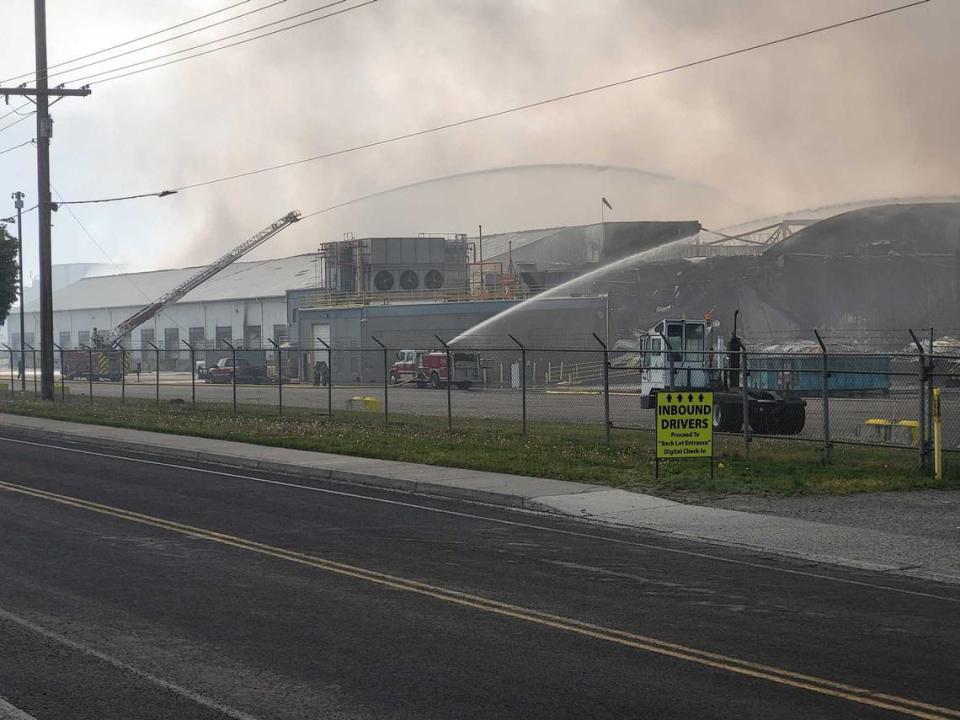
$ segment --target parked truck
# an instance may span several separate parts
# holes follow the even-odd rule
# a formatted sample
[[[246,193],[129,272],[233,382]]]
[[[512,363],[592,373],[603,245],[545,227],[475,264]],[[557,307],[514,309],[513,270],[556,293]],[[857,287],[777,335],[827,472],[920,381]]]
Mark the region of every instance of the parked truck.
[[[430,387],[438,390],[448,384],[447,360],[446,350],[432,351],[401,350],[397,353],[395,361],[391,366],[389,376],[392,383],[412,382],[421,388]],[[452,384],[465,391],[482,380],[482,371],[479,353],[473,352],[451,351],[453,368]]]
[[[236,368],[232,357],[218,359],[216,364],[206,370],[205,379],[206,383],[233,383],[235,373],[237,384],[267,384],[271,382],[265,365],[255,365],[245,358],[236,358]]]
[[[806,402],[791,390],[774,390],[749,387],[745,390],[742,386],[741,352],[743,345],[736,333],[736,314],[733,332],[723,353],[708,350],[713,323],[707,320],[695,321],[680,319],[663,320],[651,329],[642,340],[641,408],[655,408],[657,394],[662,391],[677,388],[707,389],[713,391],[713,427],[717,432],[739,432],[744,426],[744,405],[747,410],[747,422],[754,433],[764,435],[794,435],[802,432],[805,422]]]

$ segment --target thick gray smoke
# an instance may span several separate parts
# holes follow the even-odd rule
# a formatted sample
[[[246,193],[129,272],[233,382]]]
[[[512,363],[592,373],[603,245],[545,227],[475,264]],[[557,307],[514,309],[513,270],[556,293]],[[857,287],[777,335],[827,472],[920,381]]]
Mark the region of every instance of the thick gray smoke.
[[[766,50],[597,94],[313,164],[124,207],[92,207],[77,211],[111,252],[137,268],[206,261],[293,207],[308,211],[415,181],[501,166],[570,163],[629,166],[691,183],[641,181],[628,173],[562,170],[482,175],[429,185],[334,212],[293,229],[259,252],[260,257],[310,250],[349,231],[359,235],[473,230],[481,221],[489,232],[597,221],[600,193],[614,201],[613,219],[696,219],[711,227],[769,213],[866,197],[954,193],[960,157],[954,122],[960,111],[960,89],[947,79],[960,62],[954,31],[960,21],[960,3],[936,0],[928,5]],[[345,147],[638,74],[893,5],[881,0],[757,0],[719,3],[714,0],[384,0],[353,13],[236,49],[94,89],[92,97],[58,105],[53,177],[65,194],[85,196],[155,190]],[[51,59],[80,52],[77,29],[99,26],[86,42],[92,47],[226,4],[220,0],[167,3],[150,18],[104,0],[51,3]],[[66,217],[57,221],[62,254],[102,259]],[[258,18],[257,23],[320,4],[317,0],[293,0]],[[29,47],[2,51],[3,67],[30,67]],[[20,171],[27,186],[29,163],[3,166]]]

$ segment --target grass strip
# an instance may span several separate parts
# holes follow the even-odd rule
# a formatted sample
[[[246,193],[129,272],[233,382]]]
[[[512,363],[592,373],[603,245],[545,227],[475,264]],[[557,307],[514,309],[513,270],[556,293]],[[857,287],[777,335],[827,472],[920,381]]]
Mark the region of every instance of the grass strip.
[[[754,439],[748,461],[744,456],[742,438],[717,437],[715,441],[715,469],[712,481],[706,459],[662,463],[660,480],[656,480],[653,432],[616,431],[612,445],[606,445],[601,427],[532,421],[524,437],[517,421],[485,418],[455,418],[453,433],[446,430],[446,417],[393,414],[387,427],[379,413],[336,411],[332,419],[305,409],[287,408],[280,417],[271,406],[243,405],[236,416],[228,405],[205,404],[194,411],[187,405],[159,405],[147,400],[69,399],[65,402],[45,403],[32,399],[0,400],[0,412],[69,421],[358,456],[584,482],[690,500],[729,493],[793,495],[830,494],[937,488],[960,488],[960,468],[949,467],[942,482],[917,470],[915,452],[901,449],[854,446],[835,446],[831,465],[822,466],[820,444],[793,440]]]

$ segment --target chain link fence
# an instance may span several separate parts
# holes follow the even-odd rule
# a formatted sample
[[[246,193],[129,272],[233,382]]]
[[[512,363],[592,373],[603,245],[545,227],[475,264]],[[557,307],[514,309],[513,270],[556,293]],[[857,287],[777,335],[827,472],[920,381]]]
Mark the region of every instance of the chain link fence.
[[[656,421],[651,394],[667,388],[712,388],[715,395],[714,432],[742,438],[747,448],[755,437],[819,444],[826,462],[834,446],[844,444],[874,445],[916,452],[919,465],[931,467],[937,426],[945,456],[960,458],[960,356],[933,354],[918,340],[915,353],[856,353],[818,345],[800,351],[676,352],[612,349],[594,336],[591,349],[531,347],[512,337],[512,346],[462,349],[438,343],[432,351],[401,350],[379,341],[331,346],[321,340],[306,346],[243,347],[240,343],[219,342],[217,347],[199,345],[98,348],[55,346],[56,397],[67,400],[146,400],[244,412],[307,412],[335,417],[342,412],[381,416],[386,423],[420,419],[453,429],[476,422],[497,423],[531,434],[546,424],[595,429],[609,439],[623,431],[653,432]],[[39,352],[3,346],[0,385],[10,398],[38,396]]]

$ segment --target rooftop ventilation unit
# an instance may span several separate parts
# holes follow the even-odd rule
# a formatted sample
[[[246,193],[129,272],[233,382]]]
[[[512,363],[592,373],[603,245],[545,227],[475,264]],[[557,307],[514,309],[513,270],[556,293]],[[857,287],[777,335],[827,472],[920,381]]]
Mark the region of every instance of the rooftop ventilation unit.
[[[374,277],[374,283],[376,290],[383,292],[387,292],[393,289],[395,282],[393,273],[387,270],[379,270]]]
[[[444,275],[439,271],[431,268],[425,275],[424,280],[424,284],[426,288],[433,290],[442,288],[444,284]]]
[[[409,291],[416,290],[420,284],[420,280],[418,274],[412,270],[405,270],[401,273],[399,282],[401,289]]]

